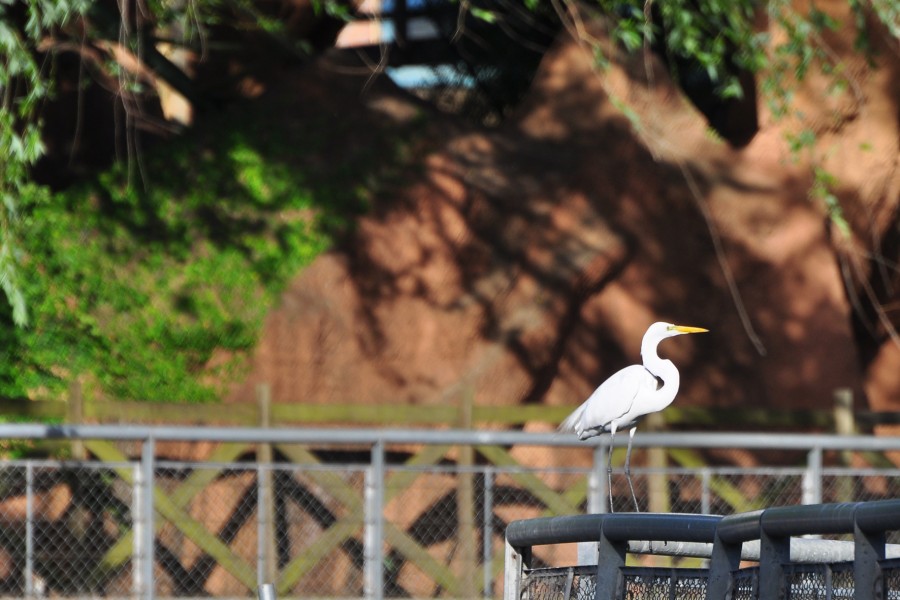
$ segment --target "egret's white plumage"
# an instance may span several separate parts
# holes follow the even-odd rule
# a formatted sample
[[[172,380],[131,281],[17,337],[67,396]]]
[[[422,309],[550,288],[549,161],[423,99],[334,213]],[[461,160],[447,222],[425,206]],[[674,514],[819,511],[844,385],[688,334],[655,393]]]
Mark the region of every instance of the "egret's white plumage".
[[[630,474],[631,443],[638,419],[648,414],[662,410],[672,403],[677,393],[680,381],[679,372],[672,362],[657,356],[657,346],[664,339],[682,334],[707,332],[703,328],[675,325],[658,321],[650,326],[643,337],[641,348],[642,365],[631,365],[618,371],[601,384],[560,426],[560,431],[573,431],[583,440],[607,432],[611,434],[608,468],[610,507],[612,511],[611,469],[612,441],[616,432],[624,428],[630,428],[625,470],[636,508],[639,510]]]

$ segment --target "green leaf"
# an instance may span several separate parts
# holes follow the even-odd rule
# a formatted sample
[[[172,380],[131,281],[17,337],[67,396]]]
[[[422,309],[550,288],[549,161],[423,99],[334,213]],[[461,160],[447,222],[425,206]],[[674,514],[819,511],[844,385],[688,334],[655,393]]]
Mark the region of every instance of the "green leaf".
[[[740,99],[744,97],[744,92],[739,80],[735,77],[730,77],[727,81],[725,85],[720,88],[719,95],[723,98],[735,98]]]
[[[483,9],[476,7],[471,7],[470,12],[472,16],[483,21],[487,23],[495,23],[498,17],[495,13],[489,10]]]
[[[629,52],[635,51],[641,48],[643,41],[642,37],[638,31],[634,29],[620,28],[616,32],[618,38]]]

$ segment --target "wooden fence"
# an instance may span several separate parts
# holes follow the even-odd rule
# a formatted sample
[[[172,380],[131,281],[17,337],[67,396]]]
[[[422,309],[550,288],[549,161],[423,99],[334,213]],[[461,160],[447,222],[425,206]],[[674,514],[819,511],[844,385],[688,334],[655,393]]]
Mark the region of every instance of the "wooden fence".
[[[349,426],[373,426],[464,427],[492,426],[515,429],[527,423],[558,424],[573,410],[574,406],[473,406],[470,399],[457,404],[436,405],[292,404],[271,402],[268,385],[258,385],[256,401],[231,404],[224,410],[222,404],[192,404],[177,402],[101,401],[85,398],[79,385],[72,385],[67,400],[37,400],[0,398],[0,414],[6,415],[8,420],[46,420],[73,423],[130,423],[209,424],[243,426],[272,426],[334,424]],[[852,394],[848,389],[835,390],[832,409],[806,410],[737,407],[713,408],[670,406],[650,426],[656,429],[684,429],[817,431],[844,434],[869,431],[877,424],[900,424],[900,413],[854,410]]]

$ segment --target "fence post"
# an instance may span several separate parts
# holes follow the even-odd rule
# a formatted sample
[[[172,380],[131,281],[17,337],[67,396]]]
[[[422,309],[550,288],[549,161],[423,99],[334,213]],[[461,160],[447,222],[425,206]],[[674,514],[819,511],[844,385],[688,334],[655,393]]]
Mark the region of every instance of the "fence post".
[[[607,513],[606,503],[607,499],[607,482],[605,470],[606,460],[606,449],[601,443],[593,447],[592,458],[592,467],[588,477],[587,510],[589,514]],[[577,565],[596,565],[598,558],[597,542],[578,542],[577,547]]]
[[[483,598],[488,599],[493,596],[493,504],[493,470],[489,466],[484,472],[484,482],[483,487],[484,491],[483,506],[483,540],[482,544],[483,560]]]
[[[588,508],[592,514],[609,512],[612,508],[607,506],[608,490],[608,481],[606,472],[607,458],[608,452],[612,452],[612,448],[599,444],[594,447],[592,455],[592,469],[589,478],[589,485]]]
[[[34,513],[34,482],[33,465],[30,459],[26,464],[26,514],[25,565],[24,569],[25,591],[25,595],[28,599],[34,597]]]
[[[838,388],[833,392],[834,402],[834,415],[835,433],[842,435],[852,435],[856,433],[856,428],[853,410],[853,391],[849,388]],[[854,496],[852,475],[848,474],[844,477],[839,477],[836,482],[835,489],[835,500],[841,502],[851,502]],[[852,467],[852,450],[841,450],[839,454],[840,462],[843,467]]]
[[[82,424],[84,420],[83,399],[82,387],[79,379],[75,379],[70,382],[67,405],[67,419],[70,425],[78,425]],[[85,461],[86,455],[84,441],[76,438],[72,441],[71,445],[72,459],[80,461]]]
[[[134,534],[132,542],[132,596],[137,599],[141,597],[143,592],[143,576],[144,572],[143,563],[144,559],[142,553],[145,546],[145,518],[144,495],[143,466],[141,462],[134,464],[134,474],[132,486],[132,523]]]
[[[265,475],[262,464],[258,461],[256,466],[257,476],[257,559],[256,563],[257,573],[257,582],[260,594],[262,594],[262,586],[272,581],[267,576],[268,555],[266,550],[268,538],[267,531],[268,512],[267,508],[268,500],[267,488],[264,484]]]
[[[647,476],[648,510],[653,513],[670,513],[672,504],[668,482],[668,475],[665,470],[667,466],[668,452],[663,448],[656,446],[647,449],[647,465],[651,470]],[[663,431],[667,425],[662,413],[651,413],[647,418],[647,424],[650,431]],[[674,564],[672,558],[667,556],[654,556],[651,565],[658,567],[670,567]]]
[[[834,420],[836,433],[840,435],[853,435],[856,431],[855,421],[853,411],[853,391],[849,388],[838,388],[833,391],[834,403]]]
[[[141,590],[144,600],[153,600],[155,595],[154,569],[155,547],[154,506],[155,506],[153,494],[154,488],[154,476],[155,442],[154,438],[149,437],[143,440],[141,456],[141,478],[143,486],[140,492],[142,506],[144,529],[143,542],[141,550],[142,557],[141,566]]]
[[[458,461],[456,502],[457,506],[457,538],[459,553],[461,593],[464,598],[473,599],[477,594],[476,574],[477,568],[475,519],[474,475],[471,468],[474,463],[474,448],[468,444],[461,444],[458,448]],[[463,429],[472,430],[473,391],[471,386],[465,386],[461,393],[459,426]]]
[[[607,513],[606,501],[607,493],[606,487],[607,483],[605,470],[606,460],[606,449],[601,443],[593,447],[592,460],[592,467],[588,476],[587,509],[588,514]],[[577,547],[577,565],[597,565],[597,542],[578,542]]]
[[[263,583],[258,586],[258,600],[276,600],[276,596],[274,586],[272,583]]]
[[[701,495],[701,514],[711,514],[711,493],[710,488],[711,472],[709,467],[701,467],[701,482],[702,486]]]
[[[273,473],[270,467],[273,460],[273,452],[271,444],[260,442],[257,447],[258,499],[258,536],[258,550],[260,555],[257,574],[258,584],[267,583],[276,583],[278,575],[277,568],[277,550],[275,540],[275,500],[273,480]],[[267,383],[259,383],[256,388],[259,411],[259,425],[263,428],[271,427],[271,399],[270,388]]]
[[[520,600],[521,597],[520,588],[525,568],[530,567],[531,553],[531,548],[515,548],[510,544],[508,539],[504,535],[504,542],[505,546],[504,555],[504,583],[503,600]]]
[[[823,456],[822,447],[816,446],[809,450],[807,457],[807,468],[803,475],[802,488],[802,504],[818,504],[822,502],[822,483],[823,471],[822,466]]]
[[[374,443],[371,449],[371,455],[370,466],[366,473],[365,508],[364,560],[364,595],[369,600],[383,600],[383,510],[384,488],[384,443],[379,440]]]
[[[667,513],[671,512],[671,501],[668,486],[668,476],[665,471],[667,464],[667,453],[663,448],[652,447],[647,450],[647,462],[652,471],[647,475],[648,507],[650,512]],[[647,424],[650,431],[662,431],[665,427],[665,421],[660,413],[653,413],[647,416]],[[672,562],[668,559],[664,558],[663,562]]]

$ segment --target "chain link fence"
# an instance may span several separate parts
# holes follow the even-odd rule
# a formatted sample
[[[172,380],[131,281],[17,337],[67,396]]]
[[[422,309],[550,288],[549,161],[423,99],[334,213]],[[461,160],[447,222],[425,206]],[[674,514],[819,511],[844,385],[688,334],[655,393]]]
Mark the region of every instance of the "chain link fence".
[[[128,567],[101,574],[103,556],[134,529],[133,513],[134,499],[133,489],[116,476],[114,468],[132,468],[132,465],[74,464],[42,460],[4,462],[0,468],[0,587],[4,595],[38,597],[53,595],[130,595],[136,584]]]
[[[476,432],[405,431],[394,441],[388,433],[335,431],[332,443],[319,431],[305,441],[303,432],[269,434],[269,429],[239,434],[198,429],[171,445],[162,441],[164,432],[133,432],[139,445],[121,435],[82,437],[92,460],[7,459],[0,464],[0,594],[18,597],[255,598],[258,583],[274,582],[278,598],[499,598],[502,586],[505,527],[513,519],[607,511],[606,462],[603,447],[574,443],[566,436]],[[678,466],[677,446],[706,452],[704,434],[686,435],[673,446],[664,466],[647,466],[653,442],[649,433],[633,458],[633,480],[643,511],[731,514],[768,506],[897,497],[900,470],[887,465],[855,468],[841,466],[839,449],[817,448],[779,455],[780,464],[743,466],[717,458],[696,468]],[[577,564],[573,546],[535,547],[535,567]],[[612,479],[615,511],[633,511],[631,495],[619,466]],[[766,443],[733,437],[740,459],[764,457]],[[271,461],[260,461],[262,442],[271,446]],[[584,585],[568,586],[581,598]],[[636,583],[653,586],[638,572]],[[61,437],[79,437],[75,429]]]

